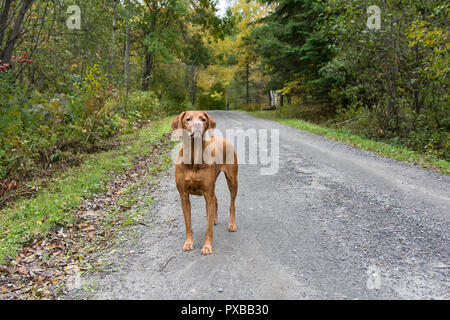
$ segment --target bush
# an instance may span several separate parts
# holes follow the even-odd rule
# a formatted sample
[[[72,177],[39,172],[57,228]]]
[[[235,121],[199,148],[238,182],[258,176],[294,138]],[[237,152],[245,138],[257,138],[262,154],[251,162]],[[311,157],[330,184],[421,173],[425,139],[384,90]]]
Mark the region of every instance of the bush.
[[[360,104],[355,104],[348,108],[339,110],[338,115],[334,120],[334,124],[342,123],[342,126],[354,133],[368,138],[382,141],[386,141],[397,146],[405,146],[412,150],[425,154],[431,154],[446,160],[450,160],[450,136],[448,129],[444,129],[450,127],[450,118],[444,118],[440,120],[440,129],[432,118],[434,114],[425,114],[415,115],[408,106],[400,108],[399,117],[399,129],[392,129],[394,125],[386,125],[380,118],[380,114],[384,107],[375,105],[371,108],[361,106]]]
[[[261,105],[252,103],[247,104],[249,105],[245,105],[244,103],[243,110],[248,111],[260,111],[261,109]],[[263,108],[265,107],[264,105]]]
[[[185,106],[176,105],[166,101],[162,101],[152,92],[137,91],[129,95],[125,106],[125,96],[108,83],[107,79],[99,70],[97,65],[87,69],[87,74],[74,84],[74,89],[70,95],[30,92],[14,84],[12,80],[13,76],[7,73],[0,73],[0,179],[20,179],[39,167],[46,167],[60,161],[68,161],[77,154],[88,151],[96,150],[103,140],[125,130],[130,130],[135,126],[147,119],[157,119],[177,112]]]
[[[325,104],[305,104],[307,103],[299,105],[297,104],[286,104],[282,107],[278,107],[275,112],[275,115],[280,118],[290,118],[301,119],[314,122],[315,123],[324,123],[329,117],[330,111]]]
[[[165,110],[165,106],[157,97],[153,92],[147,91],[138,91],[133,93],[128,97],[127,108],[127,114],[124,116],[133,119],[145,119],[158,118],[163,116],[170,110]]]

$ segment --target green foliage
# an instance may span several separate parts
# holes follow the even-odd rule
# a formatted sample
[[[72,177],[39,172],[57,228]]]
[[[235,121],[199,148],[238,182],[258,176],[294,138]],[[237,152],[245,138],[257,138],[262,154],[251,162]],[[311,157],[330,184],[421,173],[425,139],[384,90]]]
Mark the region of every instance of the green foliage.
[[[210,90],[213,93],[209,94],[200,94],[198,101],[199,108],[203,110],[222,110],[226,108],[226,102],[224,96],[224,90],[223,86],[219,83],[216,83],[216,84],[212,86]]]
[[[325,23],[324,16],[325,5],[315,0],[287,0],[277,1],[267,0],[266,2],[277,5],[270,15],[264,19],[265,23],[261,26],[254,29],[253,34],[257,40],[257,50],[262,57],[266,72],[271,73],[271,81],[269,85],[270,89],[281,89],[285,83],[300,78],[310,90],[315,90],[315,94],[319,94],[325,89],[320,86],[326,84],[318,81],[320,68],[330,60],[331,53],[327,33],[319,31],[319,26]]]
[[[101,144],[104,139],[121,132],[127,131],[147,119],[159,119],[180,110],[180,106],[160,99],[152,91],[144,92],[136,91],[129,96],[126,109],[124,94],[112,87],[97,66],[87,68],[86,76],[75,83],[75,89],[72,94],[62,95],[44,94],[34,91],[27,93],[19,86],[11,84],[11,75],[4,73],[0,74],[0,89],[1,93],[0,110],[0,179],[19,179],[30,174],[33,170],[61,161],[68,161],[74,153],[90,149]]]
[[[69,16],[65,9],[74,3],[68,0],[54,1],[35,1],[28,9],[19,37],[14,47],[13,55],[27,57],[26,64],[19,59],[0,61],[0,180],[28,178],[35,169],[61,165],[79,154],[100,148],[108,138],[119,133],[129,131],[150,119],[154,120],[182,110],[191,105],[187,101],[199,94],[196,83],[197,75],[188,71],[188,66],[197,71],[212,62],[208,43],[224,35],[225,30],[232,27],[234,18],[229,15],[222,19],[215,15],[215,2],[210,0],[128,1],[107,0],[103,1],[89,0],[76,2],[82,13],[80,30],[69,29],[65,23]],[[13,2],[6,23],[6,31],[0,41],[0,59],[17,16],[20,2]],[[145,91],[139,91],[145,82]]]
[[[404,146],[425,154],[431,154],[449,160],[449,120],[450,115],[448,85],[450,72],[448,15],[449,5],[440,1],[373,1],[370,5],[378,5],[381,12],[381,27],[378,31],[369,29],[366,24],[369,15],[367,11],[369,4],[365,1],[327,0],[285,0],[268,2],[274,5],[274,10],[264,21],[263,25],[253,30],[258,44],[257,51],[270,78],[267,88],[326,103],[329,107],[323,108],[318,103],[317,112],[325,112],[329,125],[338,124],[359,135]],[[280,107],[277,116],[310,119],[314,116],[304,111],[310,109],[307,103]]]
[[[329,117],[329,115],[325,107],[321,107],[317,105],[309,105],[305,102],[300,106],[296,104],[288,104],[282,107],[275,110],[275,116],[279,118],[287,118],[302,119],[316,123],[326,123]]]
[[[158,118],[163,116],[166,111],[163,104],[159,100],[153,92],[145,91],[137,91],[128,96],[128,103],[133,109],[128,111],[129,118],[147,119]]]

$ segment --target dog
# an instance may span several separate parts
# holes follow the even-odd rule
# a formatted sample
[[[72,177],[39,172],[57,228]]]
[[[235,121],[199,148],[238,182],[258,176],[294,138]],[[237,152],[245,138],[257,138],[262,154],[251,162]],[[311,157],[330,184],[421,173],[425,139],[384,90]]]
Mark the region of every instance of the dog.
[[[238,186],[238,167],[237,156],[231,143],[225,139],[217,137],[213,134],[216,123],[213,117],[202,111],[184,111],[171,121],[171,125],[176,135],[183,138],[183,142],[178,154],[175,175],[176,184],[180,197],[186,230],[186,239],[183,247],[184,251],[194,250],[193,233],[191,222],[191,210],[190,195],[204,196],[206,203],[207,224],[204,243],[201,253],[206,256],[212,253],[213,228],[218,222],[218,205],[215,193],[215,183],[220,172],[224,172],[231,198],[228,231],[232,232],[236,231],[235,212],[235,202]],[[209,135],[208,141],[206,137],[207,131]]]

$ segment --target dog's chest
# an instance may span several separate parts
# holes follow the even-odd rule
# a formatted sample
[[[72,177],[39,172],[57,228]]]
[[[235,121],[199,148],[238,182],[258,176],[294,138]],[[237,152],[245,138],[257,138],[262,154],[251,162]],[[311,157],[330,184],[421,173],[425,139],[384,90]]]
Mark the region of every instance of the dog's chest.
[[[182,171],[182,175],[177,179],[177,183],[181,185],[184,190],[191,194],[196,195],[202,195],[207,192],[209,188],[213,187],[215,183],[214,178],[215,176],[213,167],[208,166],[207,168],[201,169],[186,168],[186,166]]]

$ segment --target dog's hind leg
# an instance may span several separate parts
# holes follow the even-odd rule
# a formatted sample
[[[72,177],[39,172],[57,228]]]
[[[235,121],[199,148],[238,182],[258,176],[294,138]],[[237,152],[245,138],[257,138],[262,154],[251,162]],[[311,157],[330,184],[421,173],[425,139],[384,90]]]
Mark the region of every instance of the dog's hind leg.
[[[236,231],[235,212],[235,200],[237,195],[238,183],[237,174],[238,168],[237,164],[232,164],[234,165],[227,165],[224,171],[230,193],[230,216],[229,220],[228,231],[232,232]]]

